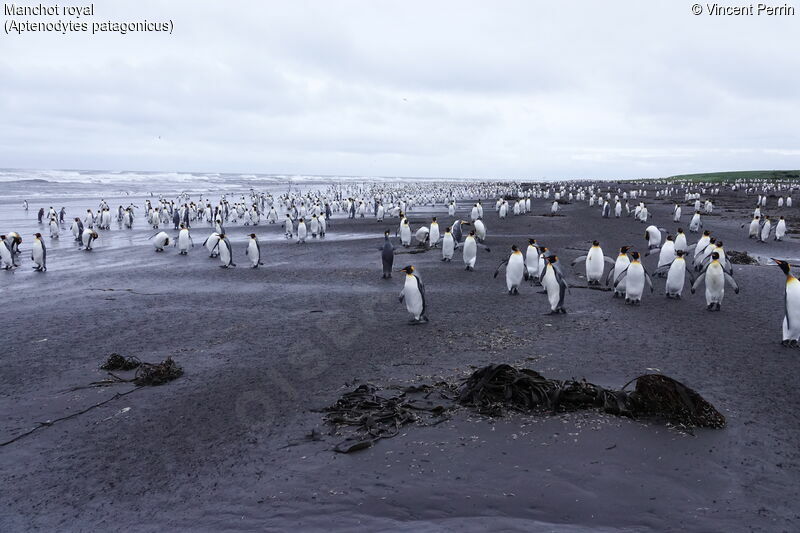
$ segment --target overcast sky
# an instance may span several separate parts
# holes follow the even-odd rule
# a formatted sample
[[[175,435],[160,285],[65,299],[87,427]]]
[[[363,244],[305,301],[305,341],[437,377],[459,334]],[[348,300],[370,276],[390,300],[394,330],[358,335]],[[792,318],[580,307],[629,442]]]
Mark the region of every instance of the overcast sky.
[[[717,17],[691,15],[692,1],[420,1],[167,1],[119,0],[95,3],[95,20],[174,20],[174,34],[0,36],[0,167],[158,170],[400,176],[569,177],[644,177],[703,171],[800,167],[800,14],[787,17]]]

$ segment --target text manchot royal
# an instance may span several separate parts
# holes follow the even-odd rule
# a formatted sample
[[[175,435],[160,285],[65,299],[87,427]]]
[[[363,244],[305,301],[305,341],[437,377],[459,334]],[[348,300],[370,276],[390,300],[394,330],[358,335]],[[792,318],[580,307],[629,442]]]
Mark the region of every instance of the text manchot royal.
[[[695,15],[724,16],[769,16],[773,17],[790,16],[796,16],[796,10],[794,6],[788,3],[780,4],[767,4],[763,3],[751,4],[740,4],[736,5],[732,4],[710,3],[696,3],[691,6],[691,12]]]
[[[96,13],[94,3],[74,6],[69,6],[57,4],[47,5],[41,3],[32,5],[28,4],[4,3],[3,12],[6,18],[4,22],[4,30],[6,34],[47,33],[63,34],[88,33],[94,34],[103,33],[114,33],[124,35],[135,33],[173,33],[174,25],[172,19],[152,21],[146,19],[136,20],[102,20]]]

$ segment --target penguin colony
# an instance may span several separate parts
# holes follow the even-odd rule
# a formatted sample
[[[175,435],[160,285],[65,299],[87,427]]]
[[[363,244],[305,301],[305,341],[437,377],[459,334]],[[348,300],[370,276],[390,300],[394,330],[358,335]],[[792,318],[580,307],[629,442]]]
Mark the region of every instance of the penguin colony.
[[[628,218],[645,225],[641,246],[629,244],[619,247],[615,258],[606,255],[596,239],[587,252],[571,261],[570,268],[581,268],[589,287],[608,287],[613,298],[620,298],[630,305],[641,305],[644,295],[655,293],[654,277],[665,278],[663,293],[666,298],[681,299],[687,286],[692,294],[702,287],[708,311],[720,311],[727,287],[740,293],[731,264],[719,239],[705,225],[702,215],[714,213],[714,199],[723,187],[754,197],[752,220],[741,225],[751,239],[783,241],[787,233],[786,217],[780,216],[774,225],[767,212],[768,198],[780,208],[792,208],[792,193],[798,184],[765,181],[705,183],[655,181],[655,192],[633,183],[630,189],[582,183],[531,184],[472,184],[443,190],[436,187],[358,187],[343,194],[341,187],[330,186],[328,190],[276,196],[253,192],[232,202],[224,195],[214,204],[201,196],[196,202],[183,192],[176,200],[146,200],[142,214],[138,205],[119,206],[115,218],[104,199],[97,209],[71,219],[68,229],[80,250],[93,251],[102,231],[110,231],[114,217],[120,229],[131,230],[138,218],[155,231],[149,239],[158,254],[173,246],[183,256],[196,246],[189,230],[194,226],[209,226],[214,229],[201,244],[212,258],[218,259],[222,268],[235,267],[233,245],[224,228],[228,223],[249,226],[279,224],[286,239],[301,244],[325,237],[333,217],[397,219],[395,230],[386,229],[380,249],[383,279],[391,278],[393,272],[403,272],[404,279],[399,299],[406,307],[413,324],[429,322],[425,286],[414,264],[394,271],[396,245],[441,249],[441,261],[449,264],[460,250],[465,271],[475,271],[481,252],[489,252],[483,204],[473,198],[497,198],[493,206],[500,220],[531,213],[533,200],[552,216],[563,216],[561,203],[585,202],[599,209],[599,218]],[[526,282],[541,286],[548,299],[549,314],[567,314],[566,300],[570,292],[566,269],[557,253],[531,237],[524,251],[515,244],[493,272],[496,279],[504,268],[506,293],[516,297]],[[785,277],[782,345],[797,347],[800,340],[800,283],[786,260],[772,258]],[[649,192],[657,198],[675,201],[670,222],[680,225],[686,206],[691,208],[687,235],[680,226],[673,233],[652,223],[652,216],[645,202]],[[0,236],[0,267],[8,270],[19,267],[23,237],[15,231]],[[416,206],[445,206],[452,223],[440,223],[437,217],[413,231],[406,214]],[[38,211],[38,223],[51,239],[59,239],[67,223],[66,208]],[[47,272],[47,246],[42,231],[34,233],[29,252],[34,271]],[[263,265],[262,248],[256,233],[250,233],[244,245],[248,266],[255,269]],[[456,218],[460,202],[471,199],[465,218]],[[651,256],[658,257],[654,265],[646,268],[645,259]]]

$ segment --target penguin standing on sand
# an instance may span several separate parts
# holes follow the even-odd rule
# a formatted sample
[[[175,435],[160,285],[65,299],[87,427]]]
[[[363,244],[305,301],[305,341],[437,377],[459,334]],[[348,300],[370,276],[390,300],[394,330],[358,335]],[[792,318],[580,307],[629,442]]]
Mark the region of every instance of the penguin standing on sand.
[[[653,225],[651,225],[646,228],[644,237],[648,242],[649,249],[653,249],[661,247],[661,230]]]
[[[185,224],[182,223],[179,225],[180,229],[179,234],[176,243],[180,255],[187,255],[189,247],[195,247],[189,231]]]
[[[400,293],[399,298],[401,303],[405,302],[406,307],[408,311],[412,316],[411,323],[416,324],[429,321],[426,313],[427,309],[427,304],[425,296],[425,289],[421,279],[414,273],[416,268],[410,265],[400,270],[406,273],[404,286]]]
[[[641,262],[640,255],[638,252],[632,252],[629,266],[623,271],[615,284],[615,289],[622,280],[626,281],[625,292],[625,304],[639,305],[644,291],[645,283],[649,284],[652,293],[654,289],[651,278]]]
[[[785,287],[785,300],[784,318],[782,324],[782,342],[783,346],[799,347],[800,337],[800,281],[792,275],[790,269],[791,265],[785,261],[772,258],[772,260],[778,265],[786,276]]]
[[[624,296],[625,286],[625,281],[623,277],[621,280],[621,274],[627,269],[630,264],[630,258],[628,254],[629,246],[621,247],[613,268],[611,269],[606,277],[606,286],[608,286],[610,282],[613,282],[614,291],[612,297],[617,298]]]
[[[382,277],[384,279],[391,278],[391,272],[393,267],[394,255],[395,254],[394,247],[390,240],[390,231],[386,230],[384,234],[384,242],[381,248],[381,256],[383,272]]]
[[[304,218],[300,218],[298,224],[297,229],[297,233],[298,239],[297,244],[303,244],[306,242],[306,238],[308,233],[307,226],[306,226]]]
[[[444,235],[442,239],[442,261],[450,262],[453,258],[455,247],[455,240],[451,232],[451,228],[447,227]]]
[[[399,232],[402,246],[409,247],[411,243],[411,231],[408,219],[404,217],[402,220]]]
[[[568,287],[565,279],[557,264],[558,258],[554,255],[547,255],[544,272],[541,278],[541,282],[545,289],[547,295],[551,310],[548,314],[566,314],[567,312],[564,307],[565,297]]]
[[[539,252],[536,240],[532,238],[529,240],[529,244],[526,250],[525,259],[525,279],[532,279],[538,281],[539,265]]]
[[[614,266],[615,262],[611,258],[604,256],[599,241],[594,240],[588,253],[573,260],[571,266],[575,266],[579,261],[585,261],[585,268],[587,283],[589,285],[600,285],[601,281],[603,277],[605,261]]]
[[[667,278],[665,289],[665,296],[668,298],[680,299],[682,295],[682,291],[684,287],[687,272],[689,273],[690,285],[694,282],[694,278],[692,272],[689,268],[684,258],[685,252],[679,250],[675,252],[675,258],[667,265],[661,266],[655,271],[660,274],[666,273]]]
[[[46,247],[39,232],[34,235],[34,241],[31,250],[31,259],[36,266],[32,267],[39,272],[44,272],[47,270],[46,265]]]
[[[494,274],[494,278],[496,278],[502,266],[506,264],[506,282],[509,295],[519,295],[519,287],[523,280],[523,276],[525,272],[525,266],[522,254],[518,249],[516,245],[511,246],[512,251],[509,257],[500,263]]]
[[[465,240],[462,253],[464,264],[466,265],[465,270],[473,272],[476,261],[477,255],[477,250],[479,246],[489,252],[489,248],[477,242],[474,229],[472,230]]]
[[[252,233],[249,235],[250,241],[249,239],[248,245],[245,252],[251,263],[251,268],[256,268],[264,263],[260,259],[261,253],[260,248],[260,244],[257,238],[256,234]]]
[[[739,289],[738,285],[732,276],[726,272],[719,260],[721,256],[716,252],[711,252],[711,261],[700,276],[696,279],[692,286],[691,291],[693,294],[701,282],[705,281],[705,294],[708,311],[719,311],[721,307],[721,303],[724,297],[724,291],[725,283],[728,282],[734,289],[735,293],[739,294]]]
[[[434,248],[437,246],[440,239],[440,232],[438,223],[436,217],[433,217],[430,225],[429,240],[429,246]]]
[[[233,262],[232,257],[233,255],[231,243],[225,234],[220,234],[217,246],[219,250],[219,257],[221,261],[221,267],[224,268],[234,267],[236,266]]]
[[[74,237],[75,237],[75,241],[80,242],[84,231],[84,227],[82,222],[77,216],[73,222],[71,226],[71,230]]]

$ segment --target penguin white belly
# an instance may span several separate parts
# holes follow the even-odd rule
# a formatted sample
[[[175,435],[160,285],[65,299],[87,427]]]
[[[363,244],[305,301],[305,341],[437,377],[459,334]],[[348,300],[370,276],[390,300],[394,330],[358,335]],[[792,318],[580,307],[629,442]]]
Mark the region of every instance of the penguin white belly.
[[[616,281],[624,270],[630,265],[630,261],[627,255],[622,255],[616,260],[615,264],[612,278],[612,282],[616,282]],[[615,294],[622,294],[626,289],[626,281],[624,278],[615,288]]]
[[[2,266],[6,267],[10,267],[14,266],[13,262],[13,258],[11,253],[7,246],[4,243],[0,242],[0,261],[2,262]]]
[[[514,288],[518,288],[522,281],[524,269],[524,262],[521,253],[513,253],[509,259],[506,270],[506,276],[507,288],[510,292]]]
[[[476,236],[482,241],[484,241],[486,237],[486,230],[485,226],[482,221],[476,219],[475,224],[475,228]]]
[[[628,270],[625,281],[626,282],[625,291],[626,300],[638,301],[641,300],[645,284],[644,271],[640,264],[631,264],[628,268]]]
[[[247,254],[253,267],[258,266],[260,260],[260,256],[258,247],[255,240],[251,239],[248,245]]]
[[[713,303],[719,303],[721,304],[724,297],[724,287],[725,281],[722,267],[718,264],[712,264],[706,269],[705,284],[705,293],[707,306]]]
[[[42,267],[44,264],[44,255],[42,245],[38,241],[33,244],[32,250],[32,260],[38,267]]]
[[[231,256],[230,251],[228,247],[224,241],[219,243],[219,248],[218,246],[219,253],[219,257],[222,265],[227,266],[231,263]]]
[[[438,224],[431,224],[429,238],[429,245],[432,246],[436,244],[439,240],[440,236],[439,228]]]
[[[679,233],[676,237],[674,243],[674,250],[680,250],[685,252],[688,247],[685,235],[683,233]]]
[[[684,260],[676,258],[670,267],[668,272],[665,290],[667,295],[672,296],[681,296],[685,280],[686,265]]]
[[[675,244],[671,241],[667,241],[661,249],[659,254],[658,267],[661,267],[671,263],[676,258],[675,251]]]
[[[178,245],[179,251],[184,252],[188,251],[190,245],[189,238],[189,234],[187,230],[181,230],[179,234]]]
[[[403,224],[400,231],[401,243],[405,246],[409,246],[411,243],[411,231],[409,225]]]
[[[442,251],[443,259],[452,259],[454,252],[454,240],[451,234],[447,233],[443,238]]]
[[[477,246],[473,238],[467,238],[464,244],[463,249],[463,260],[465,265],[473,269],[476,261],[477,250]]]
[[[560,298],[560,287],[558,281],[551,265],[547,265],[542,281],[542,284],[546,291],[551,310],[554,311],[557,309]]]
[[[304,241],[307,236],[307,228],[305,224],[306,223],[299,223],[298,226],[298,238],[300,241]]]
[[[404,287],[404,302],[409,313],[413,315],[416,320],[420,320],[423,309],[423,299],[418,287],[416,278],[412,275],[407,275]]]
[[[587,255],[585,262],[587,281],[600,281],[603,275],[604,267],[604,257],[602,251],[599,247],[592,247],[592,248]]]
[[[538,276],[538,252],[535,247],[529,246],[526,252],[525,261],[525,265],[527,268],[529,276]]]
[[[800,282],[796,279],[792,279],[786,282],[786,313],[783,322],[783,340],[791,340],[800,341]]]

